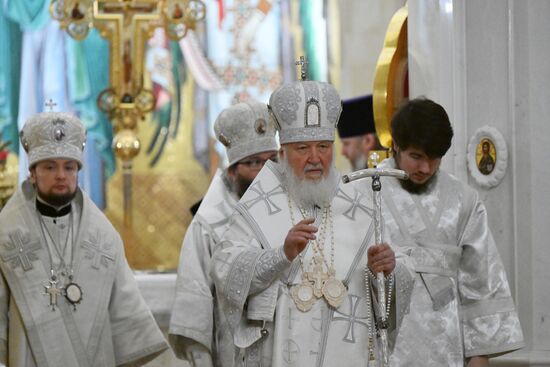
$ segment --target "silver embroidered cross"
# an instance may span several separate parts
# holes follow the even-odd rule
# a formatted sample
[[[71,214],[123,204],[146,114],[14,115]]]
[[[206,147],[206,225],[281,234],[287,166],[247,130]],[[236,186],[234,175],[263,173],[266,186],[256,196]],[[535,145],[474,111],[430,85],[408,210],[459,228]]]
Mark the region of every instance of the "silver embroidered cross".
[[[95,269],[100,269],[100,265],[104,265],[108,269],[108,265],[107,261],[115,262],[115,257],[110,253],[104,250],[96,239],[84,241],[82,246],[86,249],[86,253],[85,257],[88,259],[92,259],[92,267]]]
[[[363,211],[368,215],[372,217],[373,213],[372,209],[361,203],[363,195],[357,191],[355,191],[354,199],[350,197],[350,196],[340,189],[337,194],[336,197],[340,198],[352,204],[343,214],[348,218],[355,221],[356,210],[359,209]]]
[[[333,317],[333,321],[343,321],[348,322],[348,327],[345,335],[343,341],[351,343],[355,343],[355,339],[354,330],[355,324],[362,325],[368,329],[368,324],[366,323],[370,321],[367,316],[362,317],[357,315],[357,311],[360,303],[360,298],[355,295],[348,295],[350,307],[350,310],[349,314],[339,312],[338,310],[335,310],[335,315],[341,315]],[[360,320],[367,320],[365,322]]]
[[[30,242],[30,235],[24,236],[18,229],[9,235],[11,241],[3,245],[8,251],[3,252],[1,256],[4,262],[9,262],[11,266],[15,269],[20,266],[25,272],[29,270],[33,269],[32,261],[39,260],[39,257],[33,252],[42,248],[39,242]]]
[[[299,354],[300,350],[298,344],[289,338],[286,342],[286,344],[283,349],[283,360],[288,364],[295,363],[297,358],[294,357]]]
[[[274,188],[268,192],[265,192],[261,185],[260,181],[258,181],[250,186],[248,190],[258,194],[259,195],[242,203],[249,209],[255,205],[260,202],[264,202],[268,210],[268,214],[271,215],[276,214],[282,210],[271,200],[271,197],[280,194],[284,194],[283,188],[279,185]]]

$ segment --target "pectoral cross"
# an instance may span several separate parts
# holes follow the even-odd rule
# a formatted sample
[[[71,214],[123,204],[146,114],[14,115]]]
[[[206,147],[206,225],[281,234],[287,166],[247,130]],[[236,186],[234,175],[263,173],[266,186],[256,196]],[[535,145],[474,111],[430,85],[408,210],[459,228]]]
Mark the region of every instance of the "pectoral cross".
[[[50,285],[48,286],[44,286],[45,290],[45,295],[49,295],[49,305],[51,308],[54,312],[57,305],[57,300],[59,295],[60,297],[63,293],[63,289],[57,287],[57,280],[51,279],[49,281]]]
[[[308,65],[309,63],[305,57],[304,56],[300,56],[300,60],[295,62],[295,65],[300,66],[301,66],[301,73],[300,71],[301,76],[301,80],[303,81],[307,80]]]
[[[329,274],[323,271],[323,258],[320,256],[314,256],[313,260],[314,262],[313,271],[305,273],[307,279],[313,282],[314,294],[319,299],[322,295],[322,288],[325,281],[329,278]]]

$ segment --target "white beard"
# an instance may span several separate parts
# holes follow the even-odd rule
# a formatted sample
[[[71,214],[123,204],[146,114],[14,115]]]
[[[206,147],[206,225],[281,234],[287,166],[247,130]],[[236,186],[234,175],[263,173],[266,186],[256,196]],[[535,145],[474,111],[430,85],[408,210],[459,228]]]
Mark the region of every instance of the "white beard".
[[[302,208],[311,208],[317,206],[322,208],[331,203],[334,196],[340,179],[340,175],[333,165],[330,166],[328,174],[317,180],[309,180],[305,178],[298,178],[289,164],[285,156],[279,161],[283,171],[283,184],[286,188],[291,198]]]

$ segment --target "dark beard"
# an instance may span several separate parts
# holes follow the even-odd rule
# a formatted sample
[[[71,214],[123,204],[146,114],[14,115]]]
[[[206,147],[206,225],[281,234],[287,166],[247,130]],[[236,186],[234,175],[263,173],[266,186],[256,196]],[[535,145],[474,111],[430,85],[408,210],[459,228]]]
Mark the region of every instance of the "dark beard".
[[[410,193],[415,194],[423,194],[429,191],[432,187],[436,180],[437,172],[430,177],[427,181],[421,184],[415,183],[409,179],[405,180],[398,180],[402,188]]]
[[[59,195],[49,194],[44,193],[37,189],[37,193],[40,198],[46,203],[55,208],[60,208],[65,206],[71,202],[75,198],[76,194],[76,190],[73,191],[66,194]]]
[[[236,179],[235,180],[232,185],[233,192],[237,195],[239,199],[243,196],[252,182],[252,180],[249,180],[237,175]]]
[[[402,188],[408,192],[412,194],[423,194],[427,192],[431,189],[437,178],[437,171],[425,182],[420,184],[414,182],[409,179],[405,180],[398,180]],[[399,162],[399,157],[398,159],[399,151],[394,156],[395,163],[397,169],[401,169]]]

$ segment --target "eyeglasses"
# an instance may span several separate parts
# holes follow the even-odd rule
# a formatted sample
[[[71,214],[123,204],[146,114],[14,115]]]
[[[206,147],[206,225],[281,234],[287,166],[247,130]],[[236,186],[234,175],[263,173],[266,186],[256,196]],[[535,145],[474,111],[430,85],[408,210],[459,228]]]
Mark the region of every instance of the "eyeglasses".
[[[267,159],[255,158],[244,160],[237,162],[237,164],[241,164],[246,166],[249,168],[253,169],[262,168],[267,161],[270,160],[274,162],[278,162],[278,160],[277,156],[274,156]]]

